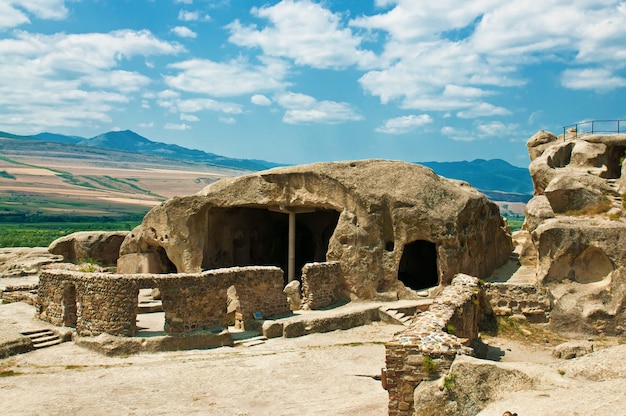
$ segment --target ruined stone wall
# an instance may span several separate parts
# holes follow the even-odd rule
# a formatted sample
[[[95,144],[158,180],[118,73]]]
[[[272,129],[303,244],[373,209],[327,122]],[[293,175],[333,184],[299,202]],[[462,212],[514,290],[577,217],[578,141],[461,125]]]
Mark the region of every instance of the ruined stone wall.
[[[136,329],[136,317],[139,289],[136,282],[125,278],[121,275],[115,275],[96,273],[82,275],[76,283],[77,311],[76,330],[79,335],[90,336],[106,333],[124,336],[133,336]]]
[[[126,279],[122,276],[100,273],[82,273],[70,271],[51,270],[43,272],[40,276],[37,311],[39,318],[59,326],[71,324],[76,325],[76,330],[79,335],[89,336],[107,333],[115,335],[131,336],[135,333],[136,310],[138,302],[138,285],[133,279]]]
[[[241,315],[244,322],[253,318],[254,312],[259,312],[263,318],[283,316],[287,315],[291,313],[286,295],[283,292],[283,271],[276,267],[248,267],[246,268],[235,268],[239,271],[232,276],[232,281],[235,287],[239,303],[238,311]]]
[[[214,270],[193,274],[132,274],[128,275],[97,273],[83,273],[59,270],[49,270],[41,273],[38,300],[38,317],[58,326],[75,324],[78,335],[90,336],[106,333],[113,335],[130,336],[135,335],[139,288],[156,288],[160,289],[165,317],[165,332],[172,334],[186,333],[198,330],[227,325],[227,288],[236,285],[244,313],[251,318],[253,312],[260,311],[264,317],[285,315],[290,312],[286,298],[282,291],[283,273],[278,267],[237,267],[235,268]]]
[[[226,313],[226,307],[227,301],[226,290],[229,285],[230,273],[199,273],[193,274],[153,275],[153,282],[160,291],[165,318],[164,328],[166,333],[171,334],[183,333],[210,328],[216,326],[225,326],[227,322]]]
[[[414,390],[421,381],[439,378],[442,373],[446,373],[457,354],[473,355],[473,350],[468,347],[470,341],[478,337],[478,320],[480,312],[480,291],[478,285],[478,279],[467,275],[458,274],[434,301],[428,311],[418,314],[408,329],[395,335],[393,339],[386,344],[386,368],[383,375],[384,383],[389,395],[389,416],[405,416],[413,415],[414,401]]]
[[[45,271],[40,274],[38,291],[37,308],[37,316],[41,319],[61,327],[64,323],[63,318],[63,292],[64,282],[72,281],[71,275],[63,273]]]
[[[484,287],[484,291],[485,299],[489,304],[494,315],[499,316],[508,316],[516,314],[523,314],[531,322],[547,322],[552,308],[552,301],[551,296],[548,290],[532,284],[486,283]]]
[[[326,262],[324,263],[309,263],[304,266],[302,270],[302,282],[303,304],[306,309],[320,309],[338,302],[342,296],[342,286],[341,267],[339,262]]]

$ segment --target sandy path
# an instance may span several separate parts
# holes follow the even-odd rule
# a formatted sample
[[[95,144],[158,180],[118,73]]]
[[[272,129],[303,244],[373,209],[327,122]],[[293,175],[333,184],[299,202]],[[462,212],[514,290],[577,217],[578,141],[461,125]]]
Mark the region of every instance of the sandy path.
[[[142,415],[198,414],[209,415],[352,415],[356,414],[373,415],[386,414],[388,396],[374,376],[379,375],[385,356],[383,345],[400,326],[376,324],[370,326],[292,339],[273,339],[256,346],[144,354],[121,358],[106,357],[68,343],[0,361],[1,371],[14,370],[18,375],[0,378],[0,413],[4,415],[57,415],[78,414],[101,415],[123,414]]]

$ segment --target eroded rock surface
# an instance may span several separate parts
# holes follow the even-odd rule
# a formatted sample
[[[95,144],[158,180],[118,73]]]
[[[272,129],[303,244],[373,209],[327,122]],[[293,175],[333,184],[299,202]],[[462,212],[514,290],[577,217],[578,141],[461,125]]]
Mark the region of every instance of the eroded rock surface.
[[[207,187],[196,195],[172,199],[152,209],[141,224],[124,241],[120,253],[125,259],[143,252],[165,260],[168,266],[151,272],[196,272],[207,269],[256,264],[274,264],[287,271],[287,240],[290,215],[295,215],[295,265],[298,272],[305,263],[331,261],[340,263],[346,290],[356,298],[374,299],[378,293],[397,292],[400,298],[416,297],[415,290],[448,284],[457,272],[483,277],[505,262],[512,250],[512,243],[497,206],[467,184],[439,177],[431,169],[418,165],[395,161],[367,160],[350,162],[324,163],[273,169],[236,178],[223,179]]]
[[[624,203],[622,194],[625,190],[622,161],[626,152],[626,135],[576,135],[574,131],[559,137],[541,130],[526,143],[531,159],[530,170],[535,189],[535,196],[527,205],[523,233],[531,233],[532,245],[522,238],[516,240],[525,242],[523,249],[525,265],[529,265],[529,259],[536,259],[537,281],[551,291],[555,299],[550,323],[558,329],[613,334],[622,334],[626,326],[624,313],[626,278],[623,269],[626,265],[626,228]]]
[[[94,261],[101,264],[108,265],[115,265],[118,259],[120,246],[128,233],[127,231],[104,232],[96,231],[86,231],[73,233],[53,241],[48,248],[50,253],[63,256],[65,261],[71,263],[78,263],[84,261]]]
[[[50,253],[47,248],[39,247],[33,248],[0,248],[0,278],[8,278],[28,276],[33,275],[37,275],[42,267],[51,264],[60,262],[64,259],[61,256]]]

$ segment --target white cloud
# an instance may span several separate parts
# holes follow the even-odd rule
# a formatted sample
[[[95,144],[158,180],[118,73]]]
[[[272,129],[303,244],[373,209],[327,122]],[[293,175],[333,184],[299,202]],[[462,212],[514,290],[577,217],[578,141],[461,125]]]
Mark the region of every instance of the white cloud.
[[[109,113],[119,108],[120,103],[127,103],[152,81],[140,72],[123,68],[131,58],[178,53],[183,50],[180,45],[160,40],[147,31],[121,30],[107,33],[67,34],[61,33],[52,35],[32,34],[22,31],[15,31],[10,38],[0,39],[0,107],[3,113],[3,123],[22,128],[45,130],[50,127],[69,126],[86,126],[93,122],[110,122]]]
[[[605,91],[626,86],[626,78],[615,75],[608,69],[596,68],[589,68],[585,69],[568,69],[563,72],[561,80],[562,85],[571,89],[596,90],[601,91]]]
[[[234,118],[230,117],[220,117],[219,120],[219,122],[226,124],[235,124],[236,122],[236,120]]]
[[[0,2],[0,30],[16,27],[26,23],[30,23],[30,19],[25,12],[29,13],[39,19],[52,20],[61,20],[66,18],[69,10],[65,7],[64,0],[11,0]]]
[[[195,122],[199,121],[199,118],[196,116],[192,114],[188,114],[182,113],[180,115],[180,120],[183,121]]]
[[[441,129],[441,133],[447,136],[455,141],[465,141],[467,142],[477,140],[473,133],[467,130],[463,129],[456,128],[451,126],[445,126]]]
[[[182,21],[197,21],[199,18],[199,12],[197,11],[192,11],[180,10],[178,15],[178,19]]]
[[[372,52],[360,48],[362,39],[352,33],[351,29],[344,27],[341,16],[310,0],[284,0],[274,5],[252,9],[252,14],[258,17],[269,21],[269,25],[260,30],[253,26],[246,26],[237,20],[228,26],[231,33],[229,41],[240,46],[261,48],[265,55],[291,59],[298,65],[303,65],[319,68],[343,68],[354,65],[370,68],[377,59]]]
[[[271,100],[264,95],[260,94],[256,94],[251,97],[251,103],[256,105],[263,106],[267,106],[271,105]]]
[[[383,125],[375,129],[377,132],[389,134],[404,134],[414,130],[418,127],[427,124],[432,123],[433,121],[432,117],[426,114],[419,115],[411,115],[398,117],[386,120]]]
[[[468,142],[492,137],[509,138],[519,133],[519,125],[514,123],[510,124],[505,124],[499,121],[493,121],[495,122],[483,123],[475,123],[471,129],[460,128],[449,126],[445,126],[441,129],[441,133],[456,141],[464,141]]]
[[[139,123],[138,126],[144,128],[153,128],[154,126],[154,122],[145,122],[143,123]]]
[[[502,107],[495,106],[489,103],[482,102],[471,106],[465,110],[458,112],[457,115],[460,118],[475,118],[493,116],[502,116],[511,114],[510,111]]]
[[[188,130],[192,129],[192,127],[188,125],[183,123],[179,124],[173,123],[169,123],[165,124],[164,128],[170,130],[178,130],[182,131],[184,130]]]
[[[386,6],[394,4],[393,9],[380,14],[353,19],[350,23],[353,26],[374,30],[383,30],[389,33],[393,39],[404,41],[410,41],[418,39],[436,39],[441,32],[470,25],[476,18],[486,11],[503,2],[502,0],[478,0],[460,3],[456,0],[441,0],[433,2],[417,2],[413,0],[394,0],[392,1],[377,2],[377,5]]]
[[[196,38],[197,34],[187,27],[183,26],[177,26],[173,28],[172,27],[171,32],[180,37],[185,38]]]
[[[510,114],[508,110],[489,103],[484,99],[504,88],[524,86],[526,81],[521,74],[532,65],[552,62],[564,68],[561,80],[565,88],[600,90],[625,86],[623,71],[626,65],[626,2],[615,0],[546,0],[531,6],[525,1],[481,0],[461,3],[451,0],[443,0],[433,3],[416,2],[412,0],[388,0],[375,3],[387,7],[382,13],[354,18],[349,25],[375,31],[381,31],[380,36],[387,36],[380,62],[381,68],[365,73],[359,81],[367,93],[380,97],[382,103],[397,102],[401,108],[429,111],[457,111],[459,117],[480,117]]]
[[[203,98],[183,99],[179,97],[177,93],[172,94],[172,92],[168,90],[159,95],[157,103],[160,107],[167,108],[172,112],[189,113],[193,113],[206,110],[211,111],[222,112],[228,114],[241,114],[243,110],[241,105],[235,103],[223,102],[218,101],[208,98]]]
[[[336,124],[351,121],[357,121],[362,119],[362,116],[352,109],[351,104],[331,101],[318,101],[313,97],[303,94],[289,92],[278,96],[277,103],[287,110],[283,118],[284,122],[290,124],[315,123],[326,124]]]
[[[202,59],[192,59],[187,61],[169,65],[168,67],[179,72],[175,75],[165,76],[165,81],[168,86],[184,91],[203,94],[218,97],[236,96],[258,92],[279,90],[289,85],[285,80],[288,67],[284,62],[276,60],[265,60],[262,65],[253,65],[242,59],[234,60],[227,62],[218,62]]]
[[[475,127],[480,137],[485,137],[500,136],[500,137],[513,135],[519,131],[519,125],[515,124],[505,124],[499,121],[495,121],[488,123],[479,124]]]

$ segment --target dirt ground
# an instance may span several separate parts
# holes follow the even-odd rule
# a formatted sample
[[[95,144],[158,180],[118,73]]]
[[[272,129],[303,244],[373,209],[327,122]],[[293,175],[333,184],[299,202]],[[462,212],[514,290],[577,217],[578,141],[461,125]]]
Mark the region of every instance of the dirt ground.
[[[75,345],[71,342],[0,360],[0,414],[5,415],[189,415],[387,415],[388,396],[378,379],[385,360],[384,343],[405,327],[380,323],[366,326],[297,338],[275,338],[253,346],[242,345],[213,349],[139,354],[125,357],[107,357]],[[623,415],[626,405],[625,350],[605,350],[574,360],[557,360],[551,356],[552,345],[533,345],[508,338],[485,337],[500,362],[537,374],[539,381],[534,389],[517,392],[503,391],[500,400],[487,406],[479,415],[499,416],[507,409],[524,416],[556,415]],[[31,308],[23,304],[0,305],[0,318],[15,325],[33,325]]]

